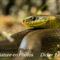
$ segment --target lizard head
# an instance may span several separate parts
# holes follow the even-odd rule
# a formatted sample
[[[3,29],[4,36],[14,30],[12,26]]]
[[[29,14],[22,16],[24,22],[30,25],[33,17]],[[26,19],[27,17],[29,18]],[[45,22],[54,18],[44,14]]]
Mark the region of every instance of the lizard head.
[[[29,16],[31,17],[27,17],[27,18],[23,20],[24,27],[25,26],[28,28],[34,28],[39,27],[43,27],[48,21],[56,19],[55,18],[55,16]]]

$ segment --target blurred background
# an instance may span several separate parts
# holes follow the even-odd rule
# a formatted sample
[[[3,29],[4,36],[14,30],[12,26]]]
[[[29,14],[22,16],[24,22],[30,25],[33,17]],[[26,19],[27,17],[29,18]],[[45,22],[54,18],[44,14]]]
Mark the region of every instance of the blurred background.
[[[21,16],[19,15],[23,16],[21,15],[25,16],[37,14],[39,14],[39,15],[44,13],[49,14],[47,13],[52,14],[60,14],[60,0],[51,0],[53,1],[49,0],[0,0],[0,15],[16,15]]]

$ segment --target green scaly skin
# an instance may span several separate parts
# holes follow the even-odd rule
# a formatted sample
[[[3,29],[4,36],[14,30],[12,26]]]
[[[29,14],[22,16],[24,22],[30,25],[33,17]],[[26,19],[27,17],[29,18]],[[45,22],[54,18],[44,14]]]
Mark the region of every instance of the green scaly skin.
[[[25,26],[26,27],[29,29],[34,28],[60,28],[60,22],[58,18],[60,17],[57,16],[30,16],[32,17],[28,17],[28,18],[23,20],[23,23]],[[34,17],[35,17],[35,18],[34,19]],[[52,20],[52,18],[53,18],[53,19]]]

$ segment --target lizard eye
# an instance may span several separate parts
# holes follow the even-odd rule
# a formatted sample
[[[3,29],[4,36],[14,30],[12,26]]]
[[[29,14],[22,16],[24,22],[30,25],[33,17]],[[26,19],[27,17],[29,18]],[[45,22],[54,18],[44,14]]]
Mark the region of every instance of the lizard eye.
[[[35,21],[36,19],[36,17],[32,17],[32,20]]]
[[[39,18],[37,17],[33,16],[35,17],[31,17],[30,20],[33,21],[37,20]]]

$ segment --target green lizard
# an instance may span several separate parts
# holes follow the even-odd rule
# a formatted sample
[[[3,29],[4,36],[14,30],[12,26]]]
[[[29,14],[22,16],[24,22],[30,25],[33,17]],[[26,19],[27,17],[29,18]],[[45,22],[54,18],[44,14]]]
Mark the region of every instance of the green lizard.
[[[34,28],[60,28],[60,22],[58,18],[60,17],[58,16],[29,16],[31,17],[26,17],[28,18],[24,19],[22,23],[23,23],[23,25],[29,29]]]

